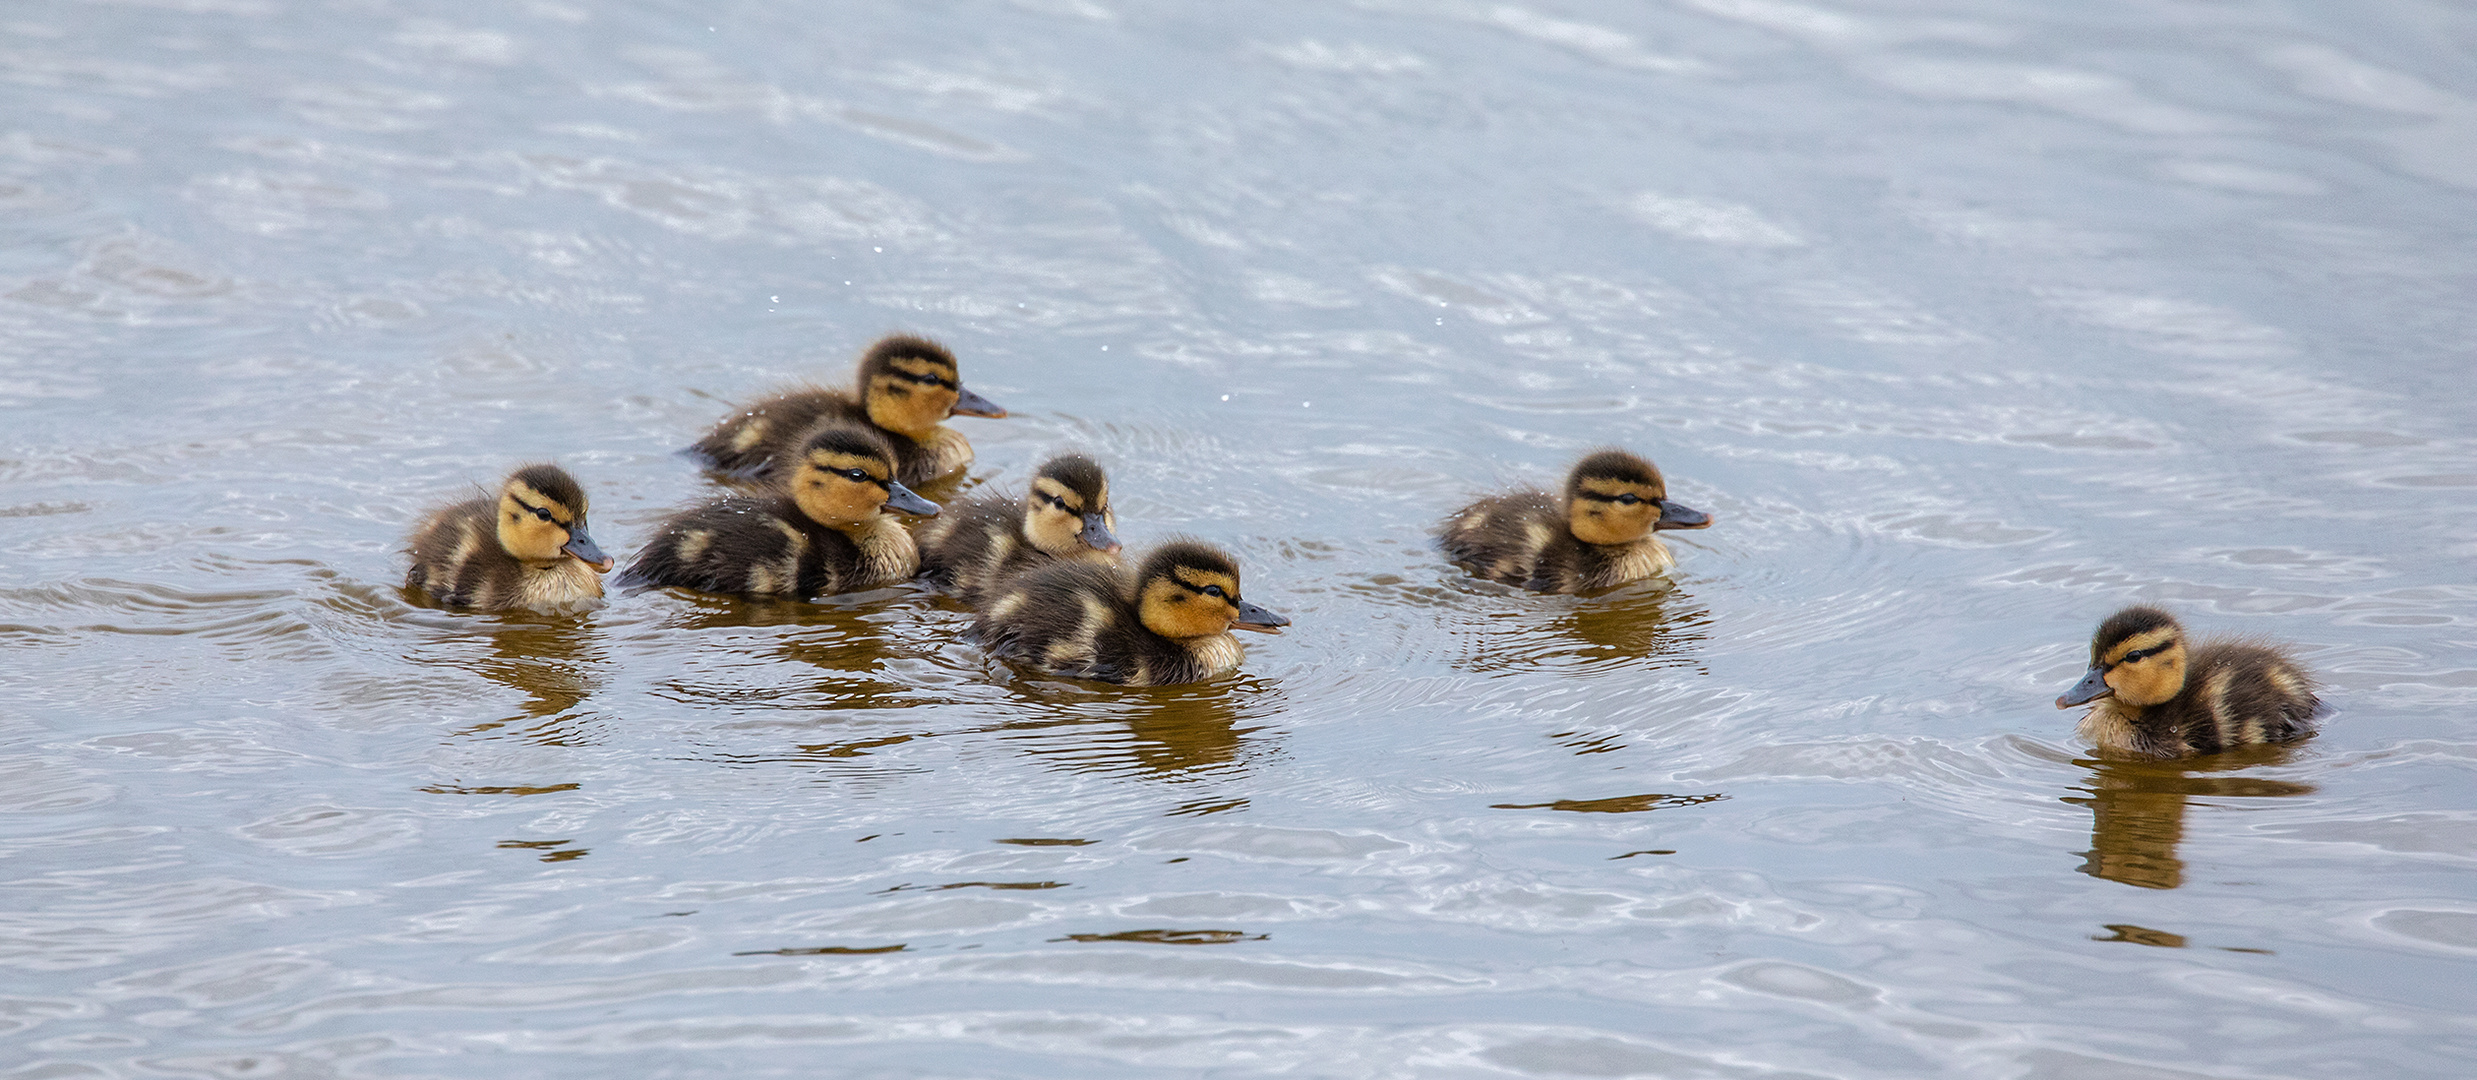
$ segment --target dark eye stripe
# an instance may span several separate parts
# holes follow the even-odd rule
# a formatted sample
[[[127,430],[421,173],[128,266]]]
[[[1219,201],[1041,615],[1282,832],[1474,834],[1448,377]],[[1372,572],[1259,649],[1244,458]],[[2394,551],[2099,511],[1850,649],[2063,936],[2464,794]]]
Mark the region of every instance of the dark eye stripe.
[[[540,517],[549,513],[548,508],[534,506],[510,494],[509,498],[520,506]],[[565,528],[570,526],[569,522],[561,521],[554,515],[550,515],[546,520]]]
[[[876,477],[861,469],[855,468],[829,470],[839,475],[854,482],[868,482],[891,491],[890,480]]]
[[[1632,493],[1622,493],[1613,495],[1589,491],[1579,491],[1577,497],[1599,502],[1616,503],[1625,495],[1634,495],[1640,503],[1657,504],[1665,500]]]
[[[2167,651],[2176,641],[2171,640],[2146,649],[2128,652],[2113,664],[2106,665],[2110,668],[2124,664],[2143,660]]]
[[[949,389],[959,389],[958,381],[931,374],[919,374],[896,369],[889,369],[888,374],[900,379],[918,384],[943,387]]]

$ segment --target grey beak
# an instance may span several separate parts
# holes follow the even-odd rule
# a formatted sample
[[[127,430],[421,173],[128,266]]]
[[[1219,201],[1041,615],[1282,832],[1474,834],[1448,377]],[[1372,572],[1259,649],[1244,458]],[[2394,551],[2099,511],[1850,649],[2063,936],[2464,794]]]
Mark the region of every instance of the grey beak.
[[[921,497],[900,483],[889,480],[888,484],[889,494],[883,505],[883,510],[912,516],[933,517],[940,513],[940,506]]]
[[[1108,528],[1104,514],[1095,512],[1083,514],[1083,526],[1078,535],[1080,540],[1092,549],[1107,553],[1118,553],[1121,549],[1121,544]]]
[[[957,387],[958,399],[950,410],[952,414],[990,418],[1005,418],[1008,414],[1007,410],[972,391],[966,388]]]
[[[2094,665],[2086,672],[2084,677],[2056,700],[2056,707],[2062,709],[2080,705],[2110,695],[2115,691],[2104,682],[2105,669]]]
[[[570,528],[570,539],[560,550],[592,566],[600,573],[607,573],[614,567],[615,561],[601,550],[590,537],[583,521],[579,520]]]
[[[1661,500],[1662,514],[1653,526],[1655,530],[1677,530],[1706,528],[1713,522],[1709,515],[1669,500]]]
[[[1232,629],[1244,629],[1258,632],[1279,634],[1279,627],[1289,625],[1290,620],[1267,609],[1244,601],[1238,601],[1238,617],[1232,624]]]

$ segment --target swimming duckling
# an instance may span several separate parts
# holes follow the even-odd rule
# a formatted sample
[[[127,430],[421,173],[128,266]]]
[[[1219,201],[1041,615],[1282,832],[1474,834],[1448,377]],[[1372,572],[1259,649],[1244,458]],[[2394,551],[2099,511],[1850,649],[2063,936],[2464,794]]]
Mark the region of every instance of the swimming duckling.
[[[1240,598],[1238,565],[1226,552],[1200,542],[1181,540],[1165,544],[1146,558],[1133,578],[1112,564],[1082,560],[1050,562],[1001,584],[971,631],[995,655],[1035,664],[1058,674],[1143,687],[1195,682],[1233,669],[1244,655],[1230,629],[1275,633],[1290,620]]]
[[[895,479],[897,457],[884,435],[857,424],[833,424],[814,429],[790,459],[795,465],[769,495],[727,495],[669,518],[621,578],[623,583],[689,587],[709,592],[799,598],[879,587],[909,579],[919,567],[914,539],[888,512],[934,517],[940,510]]]
[[[976,497],[951,506],[917,532],[923,575],[967,603],[977,607],[990,589],[1016,574],[1054,560],[1077,559],[1111,562],[1121,546],[1115,535],[1105,474],[1097,464],[1081,454],[1066,454],[1043,463],[1020,503],[1000,496]]]
[[[940,344],[917,336],[891,335],[873,344],[859,361],[856,391],[809,386],[796,388],[767,399],[723,421],[685,452],[711,469],[745,479],[766,479],[777,461],[799,447],[811,427],[834,419],[871,426],[887,437],[901,468],[893,479],[914,487],[965,468],[975,457],[966,438],[941,424],[951,415],[1003,418],[1008,411],[960,385],[955,356]]]
[[[523,465],[505,479],[497,499],[479,498],[434,510],[412,534],[406,587],[444,605],[485,610],[525,609],[545,614],[567,614],[596,606],[604,593],[600,577],[614,562],[598,548],[587,532],[587,496],[567,472],[552,464]]]
[[[2212,641],[2188,651],[2184,628],[2168,612],[2136,605],[2116,613],[2100,626],[2092,641],[2092,664],[2082,679],[2055,701],[2059,710],[2098,701],[2078,725],[2078,733],[2101,748],[2161,759],[2213,753],[2241,746],[2292,741],[2309,736],[2322,710],[2313,680],[2281,648],[2245,641]]]
[[[1562,499],[1533,488],[1480,500],[1446,519],[1441,545],[1452,560],[1484,578],[1546,592],[1571,593],[1614,586],[1664,571],[1674,564],[1674,558],[1654,531],[1708,528],[1712,518],[1667,498],[1664,478],[1649,461],[1622,450],[1607,449],[1585,456],[1570,472]]]

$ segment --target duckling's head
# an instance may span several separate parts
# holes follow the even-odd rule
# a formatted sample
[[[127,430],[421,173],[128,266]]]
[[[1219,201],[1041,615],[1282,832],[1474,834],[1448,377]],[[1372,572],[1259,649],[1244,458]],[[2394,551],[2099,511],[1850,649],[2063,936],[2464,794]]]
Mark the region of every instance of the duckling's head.
[[[501,546],[513,557],[535,568],[547,568],[571,556],[602,572],[608,572],[615,562],[598,548],[587,532],[587,501],[584,492],[568,473],[555,465],[535,464],[521,467],[504,480],[499,499],[496,531]]]
[[[1148,630],[1170,639],[1192,639],[1221,634],[1233,628],[1275,633],[1290,620],[1240,598],[1238,564],[1229,555],[1210,545],[1186,539],[1164,544],[1145,559],[1137,575],[1139,619]]]
[[[866,524],[884,511],[934,517],[940,509],[896,481],[896,457],[883,435],[855,424],[830,424],[810,433],[801,446],[787,481],[791,496],[802,513],[821,524],[842,529]]]
[[[1705,528],[1712,522],[1710,516],[1667,499],[1664,478],[1651,462],[1623,450],[1609,449],[1595,452],[1582,459],[1570,472],[1565,491],[1570,532],[1578,539],[1591,544],[1616,545],[1637,542],[1655,530]]]
[[[862,357],[859,368],[860,391],[870,419],[878,427],[924,441],[950,414],[1003,418],[1007,411],[961,386],[956,359],[950,351],[932,340],[908,335],[892,335],[873,344]]]
[[[1040,467],[1027,492],[1023,525],[1024,537],[1037,549],[1056,557],[1072,557],[1094,552],[1113,555],[1122,548],[1114,533],[1114,516],[1110,506],[1105,473],[1095,462],[1079,453],[1054,457]]]
[[[2176,697],[2184,687],[2188,665],[2185,629],[2167,612],[2147,606],[2135,606],[2121,610],[2101,624],[2093,638],[2090,667],[2080,681],[2056,700],[2057,708],[2068,708],[2109,696],[2135,709],[2155,706]]]

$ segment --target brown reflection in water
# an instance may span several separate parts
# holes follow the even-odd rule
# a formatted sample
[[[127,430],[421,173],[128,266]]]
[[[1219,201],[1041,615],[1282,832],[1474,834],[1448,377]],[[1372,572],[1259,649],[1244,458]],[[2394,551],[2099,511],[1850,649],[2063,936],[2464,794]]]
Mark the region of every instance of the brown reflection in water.
[[[913,891],[944,891],[968,888],[983,888],[995,890],[1047,890],[1065,887],[1067,883],[1052,881],[1010,882],[969,881],[932,885],[921,885],[903,884],[880,891],[890,893]]]
[[[1587,800],[1558,800],[1546,803],[1524,804],[1491,804],[1491,808],[1520,810],[1543,809],[1567,812],[1596,813],[1627,813],[1648,811],[1665,807],[1697,805],[1725,800],[1729,797],[1722,793],[1695,795],[1675,795],[1655,793]]]
[[[1248,738],[1262,727],[1255,722],[1280,710],[1281,694],[1266,684],[1244,676],[1188,686],[1145,688],[1114,687],[1098,690],[1054,683],[1027,684],[1017,695],[1048,718],[1006,723],[995,728],[1025,742],[1027,752],[1076,771],[1144,774],[1169,780],[1244,776],[1253,748]],[[1187,814],[1212,813],[1244,806],[1243,800],[1193,802],[1179,809]]]
[[[580,744],[586,716],[579,708],[603,682],[597,670],[603,657],[587,622],[576,617],[542,616],[518,613],[473,616],[476,636],[488,641],[490,653],[476,660],[454,649],[413,654],[415,661],[474,672],[526,695],[517,715],[475,724],[454,733],[459,737],[481,736],[513,727],[515,736],[540,745],[561,746]]]
[[[1708,639],[1711,614],[1682,590],[1664,581],[1630,584],[1601,593],[1576,597],[1530,598],[1537,606],[1555,609],[1544,621],[1539,611],[1526,608],[1502,614],[1487,632],[1469,636],[1471,649],[1459,663],[1466,670],[1490,674],[1544,668],[1643,664],[1654,667],[1695,667],[1701,644]]]
[[[907,944],[896,944],[886,946],[862,947],[826,946],[822,947],[788,948],[734,952],[733,956],[816,956],[839,955],[874,955],[907,951]]]
[[[2109,936],[2091,936],[2093,941],[2125,942],[2164,948],[2184,948],[2188,941],[2183,935],[2147,928],[2132,924],[2105,924],[2102,928],[2112,932]]]
[[[2074,763],[2092,770],[2086,796],[2066,796],[2063,801],[2091,807],[2094,815],[2092,838],[2081,872],[2142,888],[2173,889],[2183,884],[2183,864],[2177,855],[2188,799],[2289,797],[2314,793],[2315,786],[2256,777],[2206,775],[2259,766],[2284,764],[2293,751],[2289,746],[2264,746],[2195,759],[2160,761],[2106,758],[2079,759]]]
[[[881,605],[843,601],[816,603],[713,595],[684,590],[670,590],[693,604],[670,624],[701,637],[738,631],[779,629],[772,635],[749,635],[749,656],[789,661],[815,668],[825,677],[818,681],[782,680],[753,685],[741,682],[701,682],[677,678],[663,683],[663,691],[678,700],[736,708],[849,709],[870,710],[908,708],[930,703],[920,692],[884,675],[888,661],[915,656],[890,633]]]
[[[1269,934],[1246,935],[1243,931],[1225,930],[1190,930],[1148,929],[1105,934],[1071,934],[1050,940],[1054,942],[1134,942],[1175,945],[1203,945],[1268,940]]]
[[[440,784],[429,785],[416,789],[424,793],[452,795],[506,795],[523,796],[579,790],[582,785],[571,782],[558,784],[535,786],[464,786]]]
[[[531,841],[519,840],[499,841],[496,846],[501,849],[531,850],[540,852],[539,860],[545,862],[564,862],[581,858],[588,854],[590,849],[578,848],[565,848],[561,846],[573,843],[572,839],[538,840]]]

